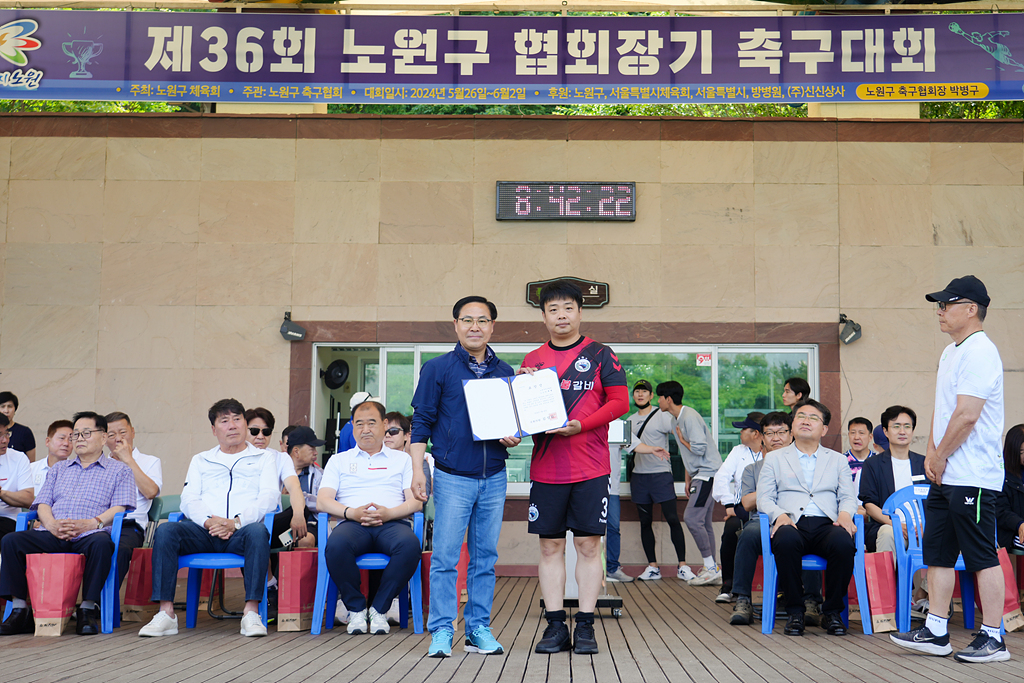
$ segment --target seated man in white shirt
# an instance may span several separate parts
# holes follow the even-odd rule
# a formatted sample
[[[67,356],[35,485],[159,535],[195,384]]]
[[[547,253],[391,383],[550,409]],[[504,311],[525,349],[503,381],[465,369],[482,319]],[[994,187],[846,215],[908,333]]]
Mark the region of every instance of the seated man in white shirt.
[[[35,496],[32,482],[30,466],[27,456],[21,452],[7,447],[10,439],[9,422],[6,416],[0,413],[0,538],[15,530],[17,517],[21,508],[30,506]]]
[[[59,462],[67,459],[70,455],[73,448],[71,440],[71,436],[73,429],[73,423],[69,420],[57,420],[49,425],[45,442],[47,450],[47,456],[30,463],[30,467],[35,494],[41,489],[50,469]]]
[[[412,461],[406,453],[383,446],[386,424],[384,406],[374,401],[365,401],[353,410],[352,425],[357,447],[333,456],[326,466],[317,499],[317,509],[342,519],[330,535],[325,552],[328,570],[339,591],[339,596],[350,609],[347,631],[351,634],[371,633],[384,634],[390,632],[386,614],[392,601],[407,584],[421,559],[421,546],[406,518],[423,507],[412,493]],[[367,612],[366,598],[360,591],[360,573],[355,561],[357,557],[370,552],[384,553],[392,558],[383,572],[378,590]]]
[[[218,446],[192,457],[179,505],[186,518],[179,522],[162,524],[157,530],[153,546],[153,600],[160,603],[159,610],[152,620],[139,631],[140,636],[175,635],[178,631],[173,604],[177,579],[179,556],[197,553],[232,553],[244,556],[245,603],[240,631],[243,636],[264,636],[268,633],[257,610],[264,593],[269,559],[269,534],[263,518],[277,507],[280,495],[277,485],[277,467],[274,457],[245,441],[246,425],[243,406],[236,399],[222,399],[211,407],[208,414]]]
[[[113,458],[129,466],[132,470],[137,493],[136,509],[125,515],[117,553],[118,585],[122,584],[127,574],[134,549],[141,547],[144,543],[152,500],[159,495],[162,485],[162,465],[159,458],[141,453],[134,445],[135,431],[128,415],[122,412],[113,412],[107,415],[107,448]]]
[[[290,528],[292,533],[292,542],[297,543],[303,540],[308,533],[303,494],[292,458],[288,453],[275,450],[270,445],[271,438],[275,425],[275,418],[270,411],[262,407],[246,410],[245,414],[248,430],[246,440],[257,448],[266,451],[275,457],[278,471],[278,489],[288,492],[290,500],[290,510],[283,510],[275,516],[270,548],[284,547],[279,536]]]

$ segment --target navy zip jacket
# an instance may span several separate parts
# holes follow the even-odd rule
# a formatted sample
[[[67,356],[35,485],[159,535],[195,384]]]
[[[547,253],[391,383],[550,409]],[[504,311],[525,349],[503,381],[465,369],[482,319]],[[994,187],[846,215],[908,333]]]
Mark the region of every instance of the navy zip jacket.
[[[469,367],[470,355],[459,343],[453,351],[429,361],[422,366],[418,383],[412,402],[414,413],[412,419],[412,443],[427,443],[429,439],[436,467],[450,474],[475,478],[489,477],[503,471],[508,454],[506,448],[498,440],[474,441],[463,388],[463,380],[477,379],[476,375]],[[509,377],[516,373],[509,364],[492,355],[482,378]]]
[[[896,490],[892,466],[892,453],[888,449],[866,459],[862,468],[859,497],[863,504],[871,503],[881,508],[887,500]],[[913,484],[927,484],[924,469],[924,455],[911,451],[909,455]],[[869,516],[865,514],[865,545],[868,552],[875,552],[878,531],[882,525]]]
[[[997,531],[999,545],[1010,550],[1014,550],[1014,540],[1017,536],[1020,526],[1024,521],[1024,482],[1021,478],[1008,475],[1004,480],[1003,488],[996,500]]]

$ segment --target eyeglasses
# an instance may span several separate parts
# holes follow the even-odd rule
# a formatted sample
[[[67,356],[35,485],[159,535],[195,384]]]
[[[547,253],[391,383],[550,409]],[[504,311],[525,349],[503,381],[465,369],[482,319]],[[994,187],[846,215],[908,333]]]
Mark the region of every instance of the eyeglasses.
[[[0,440],[8,440],[10,437],[10,432],[6,429],[1,432],[0,433]]]
[[[823,422],[822,418],[816,415],[803,413],[797,414],[795,419],[799,420],[803,420],[814,423],[818,423]]]
[[[950,306],[961,304],[969,304],[974,302],[967,300],[957,300],[959,301],[944,302],[940,301],[936,302],[937,310],[945,311]]]
[[[269,428],[263,428],[263,429],[256,427],[250,427],[249,430],[250,435],[255,436],[259,435],[262,431],[263,436],[269,436],[273,433],[273,429]]]
[[[467,317],[457,319],[461,324],[467,327],[471,327],[475,324],[480,327],[485,327],[490,325],[493,321],[491,319],[484,317],[477,318]]]
[[[397,427],[393,427],[386,430],[385,434],[393,437],[403,433],[402,429]]]
[[[88,439],[95,433],[99,432],[103,432],[103,430],[95,429],[85,429],[79,432],[74,432],[70,435],[71,441],[77,441],[79,438]]]
[[[784,436],[788,434],[790,430],[786,429],[787,430],[769,431],[764,432],[764,437],[767,438],[780,437]]]

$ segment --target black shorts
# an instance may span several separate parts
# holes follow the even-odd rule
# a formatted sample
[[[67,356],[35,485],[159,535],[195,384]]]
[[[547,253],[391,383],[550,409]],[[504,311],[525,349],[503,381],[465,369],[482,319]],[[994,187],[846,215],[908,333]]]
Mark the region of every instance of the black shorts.
[[[603,536],[606,531],[610,483],[608,475],[579,482],[564,484],[552,484],[537,482],[531,483],[528,532],[547,538],[564,538],[566,531],[571,529],[576,536]]]
[[[633,473],[630,483],[631,499],[635,504],[650,504],[676,500],[677,496],[674,487],[673,476],[671,472],[644,473]]]
[[[958,556],[962,553],[966,570],[972,573],[999,565],[997,551],[995,502],[998,492],[975,487],[940,485],[933,485],[925,502],[925,531],[922,543],[923,562],[929,566],[951,568],[955,566]]]

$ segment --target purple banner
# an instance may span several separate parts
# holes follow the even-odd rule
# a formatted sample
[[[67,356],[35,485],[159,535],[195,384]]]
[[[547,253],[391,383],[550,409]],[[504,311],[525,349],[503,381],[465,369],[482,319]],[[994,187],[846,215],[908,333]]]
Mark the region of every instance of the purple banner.
[[[564,17],[368,16],[279,13],[64,11],[2,10],[0,22],[0,99],[394,103],[715,103],[967,100],[1024,100],[1024,16],[1017,14],[751,17]]]

